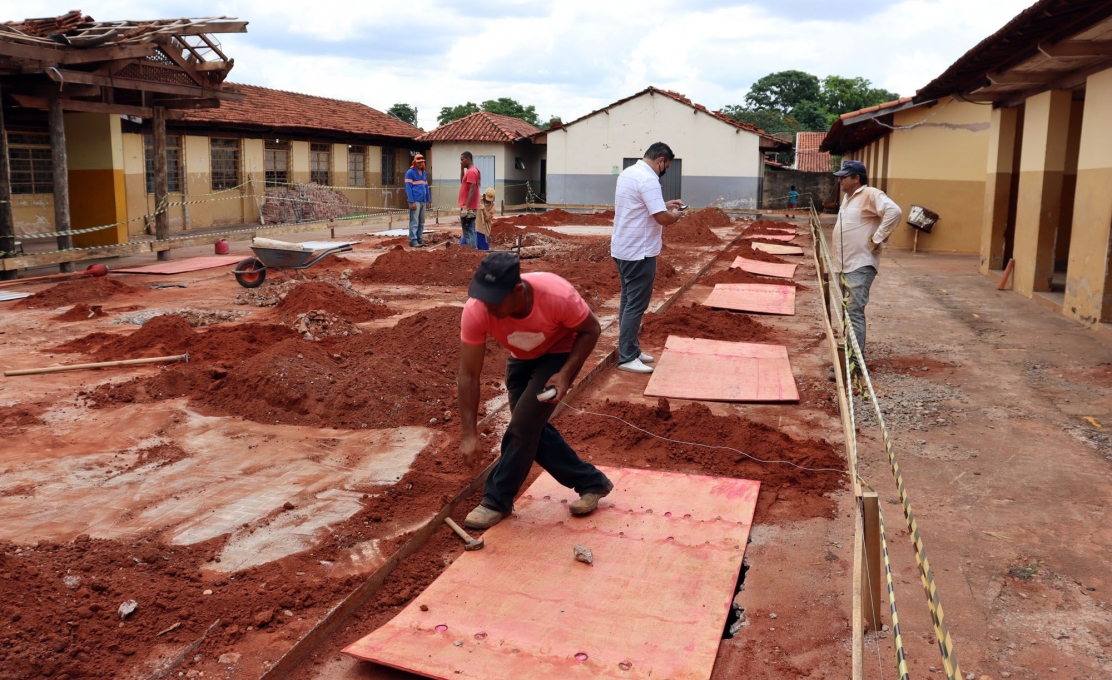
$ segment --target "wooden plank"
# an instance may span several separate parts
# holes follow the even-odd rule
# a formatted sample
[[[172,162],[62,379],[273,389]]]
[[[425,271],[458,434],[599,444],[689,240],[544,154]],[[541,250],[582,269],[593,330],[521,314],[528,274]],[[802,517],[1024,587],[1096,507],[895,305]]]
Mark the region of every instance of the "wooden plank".
[[[720,284],[716,285],[702,304],[709,307],[739,311],[769,314],[795,315],[796,286],[782,286],[767,284]]]
[[[514,514],[485,533],[485,550],[464,553],[392,620],[344,650],[346,654],[435,678],[584,678],[613,677],[710,678],[738,579],[759,489],[759,481],[604,467],[616,488],[589,517],[570,518],[566,503],[579,497],[543,473],[517,501]],[[591,547],[594,564],[577,563],[572,552],[576,543]]]
[[[785,346],[730,342],[669,336],[664,349],[644,391],[645,396],[710,401],[737,402],[772,402],[799,401],[799,394]]]
[[[246,97],[238,93],[212,88],[171,84],[129,78],[109,77],[77,71],[51,68],[44,72],[54,82],[88,84],[133,90],[202,98],[214,98],[224,101],[241,101]]]
[[[156,207],[155,222],[155,233],[156,239],[163,241],[169,238],[170,232],[168,208],[166,206],[168,199],[167,155],[166,142],[165,109],[160,106],[155,106],[152,122],[153,130],[154,176],[155,202]],[[157,259],[163,261],[171,259],[171,251],[163,250],[157,252]]]
[[[124,59],[141,58],[151,56],[157,51],[157,46],[152,43],[142,43],[138,44],[118,45],[77,50],[62,50],[60,63],[65,65],[82,64],[105,61],[114,61]]]
[[[876,492],[866,490],[862,492],[861,500],[863,525],[863,556],[862,581],[861,586],[863,594],[862,601],[864,625],[868,631],[881,631],[882,623],[881,607],[882,603],[883,558],[879,522],[879,500]]]
[[[753,243],[752,246],[753,249],[777,255],[803,255],[803,250],[800,246],[763,243]]]
[[[146,252],[151,252],[151,242],[146,240],[85,249],[46,253],[22,255],[12,258],[0,259],[0,266],[6,271],[11,271],[62,263],[116,257],[125,257]]]
[[[63,111],[116,114],[149,119],[153,117],[153,108],[69,99],[61,99]],[[45,97],[39,97],[27,95],[13,94],[12,99],[22,107],[41,110],[49,110],[49,99]],[[168,118],[184,119],[184,113],[176,112],[169,112]]]
[[[1112,41],[1066,41],[1054,45],[1044,44],[1038,46],[1039,51],[1051,58],[1071,58],[1104,57],[1112,56]]]
[[[738,256],[731,265],[731,268],[739,268],[747,272],[759,275],[772,277],[793,279],[797,265],[790,263],[772,263],[753,260]]]

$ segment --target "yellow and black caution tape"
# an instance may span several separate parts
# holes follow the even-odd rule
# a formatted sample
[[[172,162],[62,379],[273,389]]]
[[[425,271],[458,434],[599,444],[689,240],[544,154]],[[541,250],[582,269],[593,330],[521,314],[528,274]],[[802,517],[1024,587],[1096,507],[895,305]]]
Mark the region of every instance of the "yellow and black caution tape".
[[[942,659],[943,670],[949,680],[963,680],[952,639],[949,632],[941,600],[918,525],[910,501],[887,426],[873,385],[863,358],[863,354],[851,325],[848,313],[848,290],[843,276],[839,282],[843,291],[841,320],[844,328],[843,336],[846,350],[846,368],[854,372],[849,374],[863,383],[862,395],[866,394],[873,405],[897,488],[913,546],[935,633]],[[834,271],[824,234],[816,222],[815,231],[827,268]],[[898,639],[897,657],[900,662],[904,661],[901,635]]]

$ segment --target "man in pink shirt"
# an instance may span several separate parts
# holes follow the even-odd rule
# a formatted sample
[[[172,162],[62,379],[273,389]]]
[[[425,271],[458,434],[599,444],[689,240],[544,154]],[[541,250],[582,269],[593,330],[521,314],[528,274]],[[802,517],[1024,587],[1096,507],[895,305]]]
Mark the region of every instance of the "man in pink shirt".
[[[595,510],[599,501],[613,489],[613,484],[598,468],[580,459],[548,420],[597,344],[601,331],[599,322],[575,288],[560,276],[544,272],[521,274],[517,256],[501,251],[483,259],[473,279],[461,321],[461,362],[458,380],[458,396],[462,435],[460,449],[466,463],[473,463],[482,450],[476,430],[480,385],[487,336],[492,337],[511,353],[505,372],[511,417],[501,443],[501,454],[485,483],[483,501],[466,517],[465,525],[474,529],[488,529],[512,511],[513,501],[529,473],[534,460],[564,486],[577,490],[581,498],[568,505],[572,515],[585,515]],[[550,387],[556,389],[556,395],[543,403],[537,396]]]
[[[460,221],[463,233],[462,244],[478,248],[478,242],[476,234],[476,212],[479,207],[479,188],[481,179],[479,170],[474,166],[473,156],[471,152],[465,150],[460,156],[461,170],[461,186],[458,199],[458,205],[460,209]]]

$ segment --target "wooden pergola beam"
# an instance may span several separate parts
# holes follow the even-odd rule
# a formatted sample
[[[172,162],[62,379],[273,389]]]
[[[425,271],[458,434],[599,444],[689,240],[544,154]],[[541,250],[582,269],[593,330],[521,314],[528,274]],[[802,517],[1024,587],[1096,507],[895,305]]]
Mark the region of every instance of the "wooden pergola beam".
[[[70,99],[60,99],[63,111],[91,113],[100,113],[124,115],[147,119],[153,119],[155,110],[151,107],[135,106]],[[20,107],[41,110],[49,110],[49,98],[18,94],[11,94],[12,98]],[[184,118],[184,113],[179,111],[167,112],[167,118],[179,120]],[[196,100],[202,102],[210,102],[215,100]],[[199,106],[195,108],[205,108],[205,106]]]
[[[241,94],[206,87],[170,84],[129,78],[101,76],[84,72],[51,68],[43,73],[54,82],[88,84],[124,89],[201,98],[213,98],[224,101],[242,101],[245,97]]]
[[[52,66],[81,64],[151,56],[157,49],[157,44],[150,43],[92,48],[84,50],[63,49],[16,43],[7,41],[0,41],[0,55],[23,60],[33,61]]]

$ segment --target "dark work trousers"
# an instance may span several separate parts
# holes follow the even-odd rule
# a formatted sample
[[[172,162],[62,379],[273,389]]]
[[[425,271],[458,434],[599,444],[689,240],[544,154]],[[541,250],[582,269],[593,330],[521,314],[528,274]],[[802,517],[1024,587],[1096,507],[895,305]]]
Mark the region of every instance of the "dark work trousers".
[[[548,421],[559,402],[539,402],[535,396],[545,389],[551,377],[563,367],[569,354],[548,354],[533,360],[508,359],[506,370],[506,383],[512,417],[501,442],[501,454],[485,483],[482,505],[501,512],[511,512],[515,497],[528,475],[534,460],[559,483],[581,494],[602,491],[608,486],[606,476],[592,464],[583,461]]]
[[[654,286],[657,264],[656,256],[637,260],[622,260],[614,258],[620,278],[621,290],[618,318],[619,322],[619,363],[626,363],[639,358],[641,353],[638,337],[641,328],[642,318],[650,303]]]

